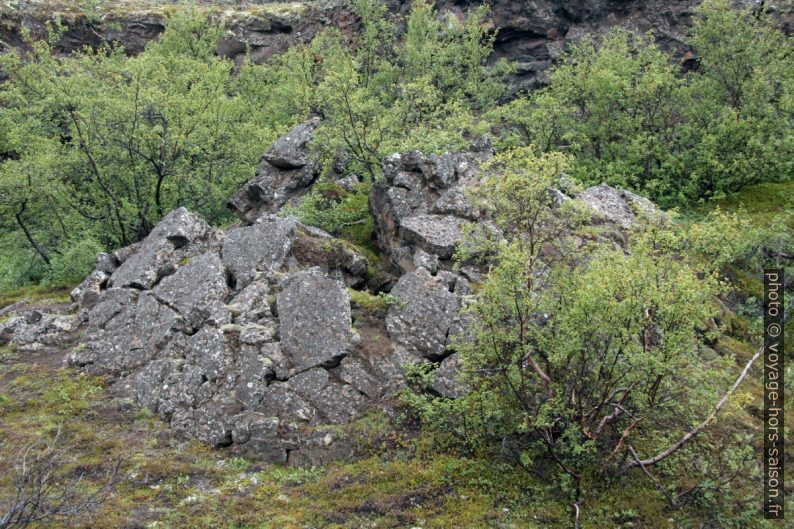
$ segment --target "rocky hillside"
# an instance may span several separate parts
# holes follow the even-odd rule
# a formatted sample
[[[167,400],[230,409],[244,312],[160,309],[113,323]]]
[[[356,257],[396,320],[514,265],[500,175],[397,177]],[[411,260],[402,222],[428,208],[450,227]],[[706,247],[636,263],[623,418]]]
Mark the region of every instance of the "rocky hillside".
[[[452,257],[467,224],[489,222],[468,200],[466,190],[481,175],[481,164],[492,156],[489,144],[480,142],[471,152],[426,156],[418,152],[395,154],[384,160],[384,179],[376,184],[370,202],[383,258],[377,262],[350,244],[278,212],[286,204],[297,202],[318,177],[306,149],[318,119],[298,125],[264,154],[258,174],[228,202],[243,222],[223,232],[182,207],[169,213],[141,243],[98,257],[96,270],[71,294],[79,313],[71,315],[8,307],[0,335],[24,353],[70,344],[69,365],[111,378],[113,392],[150,409],[178,431],[215,446],[225,446],[272,462],[305,465],[321,464],[352,454],[341,427],[375,410],[391,410],[398,392],[406,387],[405,365],[437,363],[431,390],[452,400],[467,392],[455,377],[459,363],[453,344],[465,334],[465,316],[461,311],[483,271],[473,266],[455,266]],[[621,244],[623,231],[631,228],[637,211],[653,211],[648,200],[603,185],[586,190],[575,197],[591,208],[598,238],[607,244]],[[574,199],[560,190],[556,200],[560,203]]]
[[[683,64],[694,58],[685,42],[691,26],[693,10],[700,2],[696,0],[652,1],[638,0],[560,1],[514,2],[506,0],[491,1],[493,26],[496,34],[493,59],[506,58],[515,61],[517,67],[514,88],[530,88],[546,81],[544,73],[565,47],[566,43],[588,33],[604,32],[616,25],[654,34],[662,46]],[[72,0],[61,0],[56,2],[9,0],[0,5],[0,47],[23,47],[22,29],[27,28],[35,38],[45,35],[47,22],[58,19],[68,28],[57,45],[65,52],[106,42],[118,43],[130,53],[140,52],[147,42],[159,35],[165,28],[164,21],[177,2],[162,0],[112,0],[79,2]],[[228,30],[226,38],[219,43],[218,51],[220,55],[240,60],[248,47],[254,62],[262,63],[297,42],[307,42],[325,27],[336,27],[354,41],[359,25],[346,0],[310,0],[270,2],[198,2],[224,20]],[[762,5],[773,14],[788,34],[794,26],[794,8],[786,1],[771,0],[762,2],[742,1]],[[440,9],[462,17],[464,11],[482,3],[444,0],[435,3]],[[407,12],[410,1],[392,0],[388,3],[392,12]]]

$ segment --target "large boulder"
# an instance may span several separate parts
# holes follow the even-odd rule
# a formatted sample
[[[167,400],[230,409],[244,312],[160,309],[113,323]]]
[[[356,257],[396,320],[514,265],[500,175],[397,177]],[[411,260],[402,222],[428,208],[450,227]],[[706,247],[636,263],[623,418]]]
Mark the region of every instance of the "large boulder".
[[[390,292],[399,301],[389,311],[386,320],[387,331],[393,342],[408,351],[432,360],[444,358],[449,342],[449,331],[452,326],[460,306],[459,298],[448,287],[441,278],[431,276],[427,270],[420,268],[415,271],[404,274]]]
[[[113,273],[108,284],[114,287],[131,287],[143,289],[149,289],[164,277],[175,272],[180,262],[209,248],[216,242],[219,234],[202,219],[184,208],[179,208],[168,214],[136,249]]]
[[[313,118],[300,124],[292,129],[288,134],[278,139],[263,156],[263,159],[275,167],[282,169],[297,169],[310,164],[308,152],[306,148],[307,144],[311,141],[313,132],[315,128],[320,122],[319,118]]]
[[[285,353],[296,369],[300,371],[318,366],[331,367],[338,365],[342,358],[348,354],[351,348],[350,341],[352,337],[350,299],[344,285],[327,277],[316,269],[292,275],[277,298],[277,308],[280,325],[281,343]]]
[[[315,117],[295,127],[286,135],[276,141],[270,149],[262,157],[256,176],[228,200],[227,205],[245,222],[253,222],[263,214],[275,212],[285,204],[307,192],[319,174],[319,166],[310,162],[307,145],[311,140],[314,129],[319,125],[320,119]]]
[[[595,221],[612,223],[623,229],[629,229],[635,226],[640,218],[659,214],[659,211],[653,203],[645,198],[625,190],[617,189],[605,184],[601,184],[587,189],[576,197],[595,212]]]
[[[172,275],[163,279],[152,292],[157,300],[176,311],[183,317],[192,328],[198,328],[214,313],[222,313],[222,304],[228,295],[227,276],[223,263],[215,253],[207,252],[189,260]]]
[[[465,221],[452,215],[420,214],[404,219],[401,224],[401,234],[405,242],[412,244],[430,254],[436,255],[441,259],[451,259],[455,249],[463,238],[463,226]]]
[[[269,216],[261,219],[252,225],[233,229],[228,232],[222,243],[221,254],[223,260],[234,280],[240,286],[246,286],[255,276],[257,271],[276,270],[282,267],[294,240],[297,234],[297,222],[292,219]]]

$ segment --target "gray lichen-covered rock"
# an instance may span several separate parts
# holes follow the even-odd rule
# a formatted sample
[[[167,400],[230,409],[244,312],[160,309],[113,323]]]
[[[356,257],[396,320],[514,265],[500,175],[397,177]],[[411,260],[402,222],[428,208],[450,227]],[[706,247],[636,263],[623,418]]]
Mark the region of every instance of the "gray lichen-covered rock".
[[[67,359],[73,366],[110,376],[113,390],[153,410],[176,430],[217,446],[242,445],[273,462],[285,462],[288,454],[303,450],[319,450],[325,456],[307,452],[295,457],[295,461],[318,461],[341,449],[342,443],[327,444],[304,440],[302,427],[349,423],[378,402],[380,374],[369,361],[351,384],[341,376],[340,361],[351,353],[362,340],[351,328],[351,306],[346,284],[361,284],[369,262],[347,244],[292,218],[265,215],[252,224],[220,233],[186,210],[178,210],[165,217],[144,241],[98,260],[97,269],[73,294],[79,307],[84,329]],[[13,320],[4,334],[20,341],[27,333],[25,319]],[[367,381],[371,396],[357,388]]]
[[[459,378],[459,374],[461,363],[459,354],[455,353],[444,359],[434,373],[434,380],[431,387],[433,391],[444,397],[455,399],[463,396],[467,394],[469,389]]]
[[[130,287],[148,289],[155,285],[160,279],[175,272],[181,260],[204,251],[213,245],[219,234],[201,218],[181,207],[168,214],[151,232],[132,255],[121,263],[111,276],[109,284],[115,287]]]
[[[79,324],[75,316],[56,312],[45,312],[34,309],[9,314],[0,324],[0,343],[14,343],[20,351],[37,351],[56,346],[60,346],[68,342],[72,331],[78,328]]]
[[[314,269],[293,275],[278,295],[277,302],[281,342],[284,352],[297,371],[317,366],[331,367],[338,364],[350,351],[352,334],[351,323],[350,298],[344,286]]]
[[[306,145],[312,138],[313,131],[320,123],[320,118],[313,118],[293,128],[287,135],[276,141],[271,148],[262,157],[256,176],[231,197],[227,204],[242,220],[251,223],[264,214],[274,212],[289,201],[304,194],[319,175],[319,167],[310,162],[309,155]]]
[[[450,259],[456,247],[463,239],[463,233],[462,228],[464,221],[456,217],[448,215],[422,214],[404,219],[401,223],[401,233],[405,241],[413,244],[429,253],[437,255],[441,259]]]
[[[212,252],[207,252],[191,259],[177,270],[174,274],[163,279],[152,292],[159,301],[180,313],[191,327],[198,329],[213,312],[222,312],[222,305],[228,294],[226,271],[220,258]]]
[[[653,203],[646,199],[628,191],[613,188],[605,184],[591,187],[582,192],[577,198],[594,211],[599,219],[612,223],[624,229],[635,226],[639,215],[657,215],[659,211]]]
[[[258,271],[276,270],[282,267],[297,233],[297,222],[293,219],[269,216],[258,220],[252,225],[233,229],[228,233],[222,243],[221,254],[223,260],[238,286],[244,286],[251,282]]]
[[[477,179],[480,164],[491,156],[490,146],[486,142],[480,149],[472,152],[426,156],[417,151],[401,154],[394,154],[385,159],[383,169],[384,179],[375,184],[370,199],[370,208],[374,217],[380,246],[389,258],[393,266],[401,272],[413,271],[416,266],[414,256],[418,250],[435,255],[443,261],[449,261],[462,237],[462,226],[469,221],[477,221],[480,213],[466,200],[467,188]]]
[[[314,368],[303,372],[291,378],[288,382],[289,388],[314,406],[319,413],[319,421],[326,424],[343,424],[349,422],[361,414],[362,410],[366,408],[366,399],[352,386],[338,381],[332,378],[328,370],[320,368]]]
[[[402,276],[390,293],[401,302],[390,309],[385,321],[389,335],[394,342],[408,351],[432,359],[444,357],[448,343],[448,334],[459,308],[459,299],[440,279],[432,276],[423,267]]]
[[[178,335],[190,331],[183,317],[172,309],[162,304],[148,292],[138,293],[131,289],[111,289],[107,298],[98,303],[89,313],[89,325],[88,334],[82,342],[73,350],[68,359],[71,364],[87,368],[95,372],[123,374],[132,369],[140,368],[150,361]]]
[[[276,141],[268,151],[264,154],[263,159],[276,167],[283,169],[294,169],[302,167],[309,163],[308,153],[306,146],[312,138],[314,129],[320,124],[320,118],[313,118],[296,126],[287,134]]]

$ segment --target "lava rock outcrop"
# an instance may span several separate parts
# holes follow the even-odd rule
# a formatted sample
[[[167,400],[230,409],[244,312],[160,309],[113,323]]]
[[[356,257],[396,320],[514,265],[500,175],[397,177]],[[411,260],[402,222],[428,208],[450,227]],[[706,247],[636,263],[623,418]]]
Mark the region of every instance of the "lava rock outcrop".
[[[481,271],[453,263],[452,255],[467,222],[488,222],[467,200],[467,188],[480,178],[480,165],[492,155],[485,141],[469,152],[426,156],[418,152],[395,154],[384,160],[384,178],[375,184],[370,203],[382,254],[392,274],[389,308],[378,314],[368,313],[351,300],[351,293],[368,288],[370,269],[376,265],[349,243],[278,212],[279,205],[299,198],[311,185],[302,170],[312,165],[305,150],[316,120],[298,126],[262,157],[267,166],[231,200],[242,223],[222,232],[182,207],[166,215],[143,241],[113,253],[98,255],[96,269],[72,293],[77,314],[46,314],[23,307],[3,311],[8,316],[0,325],[0,338],[23,351],[69,345],[68,364],[88,372],[107,376],[113,392],[153,411],[180,433],[277,463],[316,464],[352,454],[341,428],[375,410],[391,410],[399,392],[407,387],[405,368],[407,364],[431,363],[437,367],[431,391],[448,398],[460,398],[468,389],[457,377],[460,359],[453,346],[467,329],[466,315],[460,312],[472,296],[471,282],[481,280]],[[582,192],[579,198],[593,209],[594,221],[618,231],[630,228],[640,210],[653,211],[653,205],[640,197],[602,185]]]

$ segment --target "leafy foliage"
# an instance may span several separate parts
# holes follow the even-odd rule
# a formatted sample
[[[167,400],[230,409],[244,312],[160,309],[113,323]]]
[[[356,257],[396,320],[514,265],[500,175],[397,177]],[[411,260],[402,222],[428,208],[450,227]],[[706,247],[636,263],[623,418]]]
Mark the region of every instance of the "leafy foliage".
[[[475,115],[479,109],[493,104],[502,92],[504,67],[485,68],[494,36],[485,23],[486,9],[473,10],[463,22],[452,16],[440,18],[428,2],[417,0],[406,20],[407,32],[397,45],[398,27],[379,0],[354,0],[353,7],[362,20],[363,34],[351,46],[337,30],[326,30],[308,44],[293,48],[266,66],[245,62],[236,73],[231,62],[214,54],[224,28],[197,7],[175,10],[168,20],[166,32],[136,57],[127,57],[120,48],[105,46],[66,57],[55,54],[53,46],[63,28],[52,27],[49,40],[28,42],[33,51],[24,58],[15,52],[4,55],[0,67],[9,77],[0,90],[0,238],[4,287],[43,281],[73,281],[88,273],[96,250],[120,247],[142,239],[166,212],[183,205],[218,225],[226,222],[230,214],[223,206],[227,197],[253,174],[258,158],[272,140],[312,113],[325,117],[312,147],[329,172],[334,165],[373,179],[378,175],[381,157],[396,150],[419,149],[429,152],[464,147],[470,135],[484,128]],[[333,205],[326,200],[330,187],[320,185],[298,212],[302,219],[368,245],[373,224],[366,210],[366,187],[361,187]]]
[[[628,461],[664,450],[705,415],[728,386],[733,358],[718,355],[707,345],[718,336],[716,295],[725,289],[720,279],[723,266],[749,251],[743,245],[721,245],[714,232],[736,238],[745,225],[734,217],[718,215],[712,224],[695,228],[672,224],[665,216],[648,216],[639,230],[630,233],[626,249],[609,244],[587,244],[578,234],[587,214],[573,200],[557,204],[553,190],[570,160],[558,153],[536,155],[532,146],[497,155],[490,169],[498,169],[475,191],[482,205],[490,209],[497,229],[473,231],[458,256],[464,261],[476,258],[490,264],[490,272],[467,310],[472,317],[468,332],[455,345],[464,363],[464,379],[474,391],[455,402],[420,394],[407,397],[430,427],[453,433],[464,445],[478,452],[496,447],[526,469],[539,473],[550,464],[558,469],[557,486],[578,505],[585,500],[588,489],[608,475],[625,470]],[[732,464],[750,468],[755,463],[738,452]],[[673,504],[678,501],[676,485],[665,485],[665,494]],[[433,373],[413,372],[415,382],[427,381]]]
[[[605,182],[640,192],[665,206],[686,205],[731,193],[748,184],[792,178],[794,148],[789,132],[794,116],[792,104],[794,61],[788,51],[792,42],[763,15],[732,8],[727,0],[704,1],[695,20],[692,44],[698,56],[698,68],[682,77],[650,36],[640,36],[618,28],[598,42],[590,36],[576,43],[553,71],[550,86],[518,99],[495,113],[503,117],[511,132],[502,138],[506,146],[533,142],[541,152],[562,149],[576,157],[570,174],[589,184]]]
[[[372,184],[366,183],[357,184],[350,192],[335,182],[324,181],[316,183],[310,192],[304,197],[299,206],[285,209],[285,213],[294,215],[306,224],[319,227],[336,236],[342,236],[352,242],[366,247],[371,244],[374,233],[374,222],[370,214],[368,206],[368,199]]]
[[[2,69],[10,75],[0,94],[2,121],[17,124],[6,130],[1,142],[6,154],[0,179],[4,228],[22,231],[41,261],[25,275],[29,278],[75,279],[85,274],[97,249],[129,244],[145,236],[162,215],[181,204],[197,211],[216,223],[229,215],[222,206],[229,193],[247,177],[273,133],[239,93],[236,79],[230,75],[231,63],[213,55],[220,28],[195,9],[174,13],[162,38],[137,57],[126,57],[121,49],[106,47],[67,58],[57,57],[48,41],[30,42],[34,52],[24,60],[14,53],[3,57]],[[53,42],[59,30],[52,31]]]
[[[335,30],[327,30],[308,45],[291,49],[279,59],[274,75],[280,82],[277,88],[284,97],[283,108],[321,114],[325,119],[315,135],[314,149],[329,171],[336,161],[346,164],[348,170],[373,179],[379,176],[382,157],[393,152],[415,149],[431,152],[463,148],[471,138],[487,130],[487,124],[477,117],[477,110],[494,106],[505,90],[504,75],[510,70],[505,63],[487,69],[485,63],[491,52],[494,35],[485,24],[487,10],[483,7],[468,12],[464,22],[450,14],[440,18],[430,2],[415,0],[406,21],[406,31],[398,43],[398,24],[389,19],[385,5],[376,0],[355,0],[352,4],[362,23],[362,31],[354,48],[344,46],[342,34]]]

